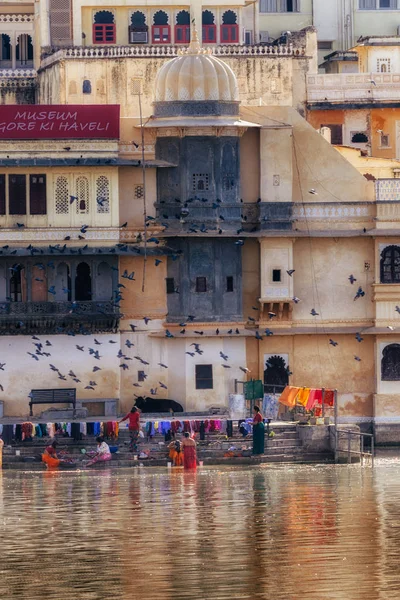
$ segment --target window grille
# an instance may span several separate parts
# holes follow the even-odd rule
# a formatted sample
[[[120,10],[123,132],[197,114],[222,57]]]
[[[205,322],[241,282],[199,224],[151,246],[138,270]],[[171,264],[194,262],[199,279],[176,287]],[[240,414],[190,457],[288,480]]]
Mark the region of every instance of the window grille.
[[[110,212],[110,183],[108,177],[104,176],[99,176],[96,181],[96,195],[97,213],[105,214]]]
[[[69,190],[68,181],[67,177],[63,176],[57,176],[55,184],[55,214],[68,214],[69,210]]]
[[[193,174],[192,181],[192,187],[193,191],[200,191],[198,192],[204,191],[208,191],[209,189],[209,175],[207,174]]]
[[[76,206],[76,214],[89,214],[89,182],[86,176],[78,176],[76,182],[76,195],[77,199],[75,200]]]

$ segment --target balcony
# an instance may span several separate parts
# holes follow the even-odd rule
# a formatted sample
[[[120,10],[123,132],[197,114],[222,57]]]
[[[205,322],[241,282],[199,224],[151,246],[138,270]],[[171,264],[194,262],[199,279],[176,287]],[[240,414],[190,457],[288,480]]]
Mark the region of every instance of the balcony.
[[[118,307],[113,302],[97,302],[93,301],[71,302],[4,302],[0,303],[0,335],[64,334],[72,335],[77,334],[100,333],[108,332],[115,333],[118,329],[120,316]]]
[[[121,45],[93,46],[89,46],[85,47],[79,46],[56,50],[54,53],[42,56],[41,68],[46,68],[61,60],[70,59],[92,59],[127,58],[131,57],[136,58],[143,58],[164,57],[169,58],[178,56],[182,49],[182,44],[179,43],[175,45],[167,44],[158,44],[154,45],[142,44],[125,46]],[[296,47],[291,44],[274,46],[262,45],[252,45],[224,44],[217,46],[210,46],[211,53],[216,56],[236,56],[301,57],[305,57],[305,47]]]
[[[400,100],[400,73],[349,73],[345,74],[316,74],[307,76],[307,100],[310,105],[317,104],[336,104],[338,105],[352,103],[369,105],[382,103],[397,102]]]

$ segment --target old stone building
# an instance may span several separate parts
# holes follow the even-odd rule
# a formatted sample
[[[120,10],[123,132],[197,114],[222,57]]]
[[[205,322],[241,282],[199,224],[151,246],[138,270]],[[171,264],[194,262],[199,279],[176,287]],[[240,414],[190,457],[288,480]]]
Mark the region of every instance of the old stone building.
[[[189,411],[204,411],[214,406],[226,406],[236,380],[263,379],[266,387],[292,385],[338,388],[341,418],[374,425],[386,436],[386,426],[400,421],[397,388],[399,373],[397,323],[398,248],[397,208],[385,186],[369,181],[305,120],[306,81],[317,69],[315,30],[305,30],[280,47],[243,45],[241,36],[224,46],[225,10],[237,11],[237,24],[244,22],[246,3],[196,2],[192,13],[202,20],[202,43],[175,18],[186,6],[170,1],[167,24],[153,22],[159,7],[145,1],[131,9],[112,5],[113,22],[98,22],[99,4],[76,3],[44,21],[45,10],[35,16],[33,74],[15,73],[20,68],[0,71],[6,89],[0,109],[0,233],[3,282],[0,286],[1,363],[7,363],[0,374],[6,416],[26,415],[29,390],[36,387],[76,387],[78,400],[95,416],[128,410],[134,394],[175,399]],[[146,24],[129,18],[141,5]],[[213,12],[215,23],[203,23],[204,10]],[[28,106],[33,88],[37,106]],[[181,34],[190,45],[178,45]]]

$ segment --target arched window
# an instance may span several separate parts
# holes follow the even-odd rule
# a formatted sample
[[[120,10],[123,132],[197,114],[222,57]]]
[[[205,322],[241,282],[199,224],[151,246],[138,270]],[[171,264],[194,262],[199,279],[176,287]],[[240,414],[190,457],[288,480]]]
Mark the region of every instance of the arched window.
[[[385,347],[383,351],[382,359],[381,364],[381,379],[384,381],[400,381],[400,344],[392,344]]]
[[[12,302],[19,302],[27,300],[26,294],[26,290],[25,269],[24,265],[18,264],[14,264],[10,269],[10,298]]]
[[[146,17],[144,13],[140,11],[135,11],[131,16],[131,23],[132,27],[137,28],[142,28],[146,27],[146,31],[147,30],[146,21]]]
[[[32,37],[27,34],[22,34],[18,36],[16,50],[16,59],[20,66],[26,66],[33,62],[33,50]]]
[[[76,206],[76,210],[77,214],[89,214],[89,183],[88,179],[84,176],[78,176],[76,182],[76,195],[77,199],[75,200]]]
[[[365,133],[361,132],[357,132],[353,134],[351,139],[351,143],[368,143],[368,137]]]
[[[190,43],[190,12],[186,10],[182,10],[177,13],[176,17],[175,34],[175,43]]]
[[[266,393],[278,393],[282,391],[289,382],[288,367],[285,360],[282,356],[271,356],[266,361],[264,373],[264,384]]]
[[[106,10],[102,10],[95,13],[94,17],[93,30],[93,44],[112,44],[116,43],[116,28],[114,18],[114,14],[110,11]]]
[[[102,214],[110,212],[110,185],[109,178],[102,175],[97,178],[96,183],[96,195],[97,213],[102,213]]]
[[[228,10],[223,13],[222,19],[221,32],[221,43],[238,43],[239,39],[239,31],[237,21],[237,15],[233,10]]]
[[[63,301],[71,301],[72,297],[71,290],[71,283],[70,268],[68,264],[64,262],[57,264],[55,276],[55,300],[60,302]]]
[[[69,87],[68,89],[69,95],[76,95],[77,93],[77,85],[76,81],[73,80],[69,82]]]
[[[91,80],[86,79],[84,81],[83,79],[82,89],[82,93],[85,94],[91,94],[92,92]]]
[[[69,190],[68,181],[67,177],[63,176],[58,176],[55,181],[55,191],[54,195],[55,199],[55,214],[68,214],[69,210]]]
[[[3,67],[7,67],[11,66],[11,49],[10,36],[6,34],[1,34],[0,45],[0,65]]]
[[[387,247],[383,250],[381,254],[380,269],[380,282],[387,284],[393,284],[400,283],[400,247],[392,245]]]
[[[105,262],[101,262],[98,266],[97,270],[96,287],[96,300],[101,301],[112,301],[112,273],[111,268],[109,264]]]
[[[207,9],[202,12],[202,37],[203,43],[216,43],[216,31],[215,18],[213,13]]]
[[[153,17],[152,36],[152,40],[154,44],[165,43],[170,43],[170,30],[169,19],[168,14],[164,11],[160,10],[155,13]]]
[[[90,267],[86,262],[82,262],[77,265],[76,271],[75,284],[75,301],[90,301],[92,297],[92,284]]]

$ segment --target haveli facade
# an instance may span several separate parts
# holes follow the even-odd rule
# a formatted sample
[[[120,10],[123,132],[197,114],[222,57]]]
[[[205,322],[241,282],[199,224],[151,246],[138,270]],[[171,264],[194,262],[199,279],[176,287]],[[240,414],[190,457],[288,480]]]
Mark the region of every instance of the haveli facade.
[[[387,424],[399,423],[397,307],[397,208],[385,186],[377,186],[382,200],[376,203],[375,183],[367,180],[305,120],[306,78],[317,71],[315,31],[306,30],[293,37],[291,44],[270,48],[239,44],[209,46],[200,43],[192,31],[190,47],[161,43],[126,44],[117,36],[100,44],[80,44],[83,32],[89,40],[85,4],[73,6],[70,35],[63,44],[42,44],[31,88],[2,70],[2,78],[11,80],[3,95],[3,118],[5,134],[0,145],[0,214],[4,281],[1,300],[2,362],[6,363],[0,379],[6,416],[26,415],[29,391],[34,387],[76,387],[78,399],[94,414],[107,414],[116,398],[121,412],[130,407],[134,393],[177,400],[190,412],[226,405],[238,379],[263,378],[267,389],[286,385],[338,388],[341,418],[375,425],[385,436]],[[43,110],[69,126],[82,122],[83,134],[59,138],[50,130],[33,139],[10,138],[9,122],[36,121],[24,113]],[[53,26],[38,18],[35,39]],[[115,110],[120,109],[119,130],[115,134]],[[145,2],[147,16],[152,14],[152,4]],[[354,300],[360,285],[365,295]],[[220,1],[218,14],[223,16],[225,5]],[[87,9],[92,18],[100,6]],[[358,280],[353,286],[347,279],[351,274]],[[31,107],[33,89],[38,106]]]

